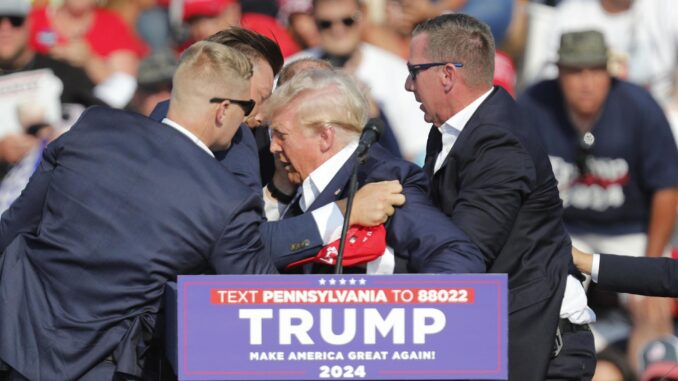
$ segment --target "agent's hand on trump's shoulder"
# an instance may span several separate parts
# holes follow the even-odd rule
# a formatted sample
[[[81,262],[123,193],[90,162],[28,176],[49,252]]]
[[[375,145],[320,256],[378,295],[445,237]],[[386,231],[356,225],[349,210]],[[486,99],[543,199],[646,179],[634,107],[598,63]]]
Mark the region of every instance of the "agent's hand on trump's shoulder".
[[[366,184],[357,191],[353,204],[349,224],[371,227],[384,223],[395,211],[395,207],[405,204],[405,197],[402,193],[403,189],[399,181],[393,180]],[[346,198],[336,202],[340,209],[345,213],[346,207]]]
[[[581,251],[574,246],[572,246],[572,254],[574,263],[578,270],[590,276],[592,270],[593,262],[593,254]]]

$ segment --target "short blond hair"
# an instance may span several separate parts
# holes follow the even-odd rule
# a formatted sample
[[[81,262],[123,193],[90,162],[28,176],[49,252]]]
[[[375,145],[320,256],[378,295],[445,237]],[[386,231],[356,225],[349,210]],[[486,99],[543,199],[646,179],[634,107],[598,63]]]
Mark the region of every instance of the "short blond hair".
[[[313,69],[300,72],[279,87],[267,101],[264,110],[265,115],[270,119],[286,107],[297,107],[296,115],[301,124],[307,127],[318,127],[332,125],[339,127],[350,136],[359,136],[368,118],[368,108],[366,99],[353,79],[341,71],[332,69]]]
[[[181,56],[178,67],[173,78],[172,98],[180,101],[189,97],[207,98],[228,96],[229,89],[241,91],[245,88],[249,88],[249,81],[253,73],[252,65],[245,55],[232,48],[214,42],[200,41],[190,46]]]

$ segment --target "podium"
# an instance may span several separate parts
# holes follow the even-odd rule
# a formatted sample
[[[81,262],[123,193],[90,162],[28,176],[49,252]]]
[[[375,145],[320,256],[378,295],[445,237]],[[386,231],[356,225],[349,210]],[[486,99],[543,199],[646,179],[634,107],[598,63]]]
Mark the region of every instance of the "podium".
[[[166,334],[167,356],[180,380],[280,380],[361,379],[365,380],[504,379],[508,378],[507,331],[507,278],[505,274],[419,274],[373,275],[346,274],[342,275],[224,275],[180,276],[177,283],[168,285],[166,295]]]

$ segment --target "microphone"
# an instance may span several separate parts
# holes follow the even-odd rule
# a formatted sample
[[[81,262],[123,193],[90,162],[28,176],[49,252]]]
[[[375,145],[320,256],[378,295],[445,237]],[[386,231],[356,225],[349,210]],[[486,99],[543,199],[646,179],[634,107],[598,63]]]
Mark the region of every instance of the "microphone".
[[[364,164],[368,156],[368,151],[372,144],[376,142],[382,134],[385,127],[383,121],[377,118],[372,118],[367,123],[363,130],[356,150],[354,154],[357,162],[353,166],[352,172],[349,183],[346,212],[343,224],[340,238],[336,264],[335,267],[335,274],[343,274],[343,257],[351,211],[353,202],[358,186],[357,178],[358,176],[358,168],[360,164]]]
[[[378,141],[384,129],[384,124],[382,120],[377,118],[371,118],[367,123],[362,132],[359,142],[358,146],[355,152],[357,158],[362,162],[365,160],[367,154],[369,149],[374,143]]]

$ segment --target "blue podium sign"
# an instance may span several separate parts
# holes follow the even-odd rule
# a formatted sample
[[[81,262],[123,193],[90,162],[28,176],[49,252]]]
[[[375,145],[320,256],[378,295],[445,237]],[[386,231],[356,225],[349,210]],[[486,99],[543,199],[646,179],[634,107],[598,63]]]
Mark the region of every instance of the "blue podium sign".
[[[412,274],[388,275],[340,275],[220,276],[180,276],[177,289],[178,376],[180,380],[261,380],[362,379],[507,379],[507,278],[501,274],[456,275]]]

